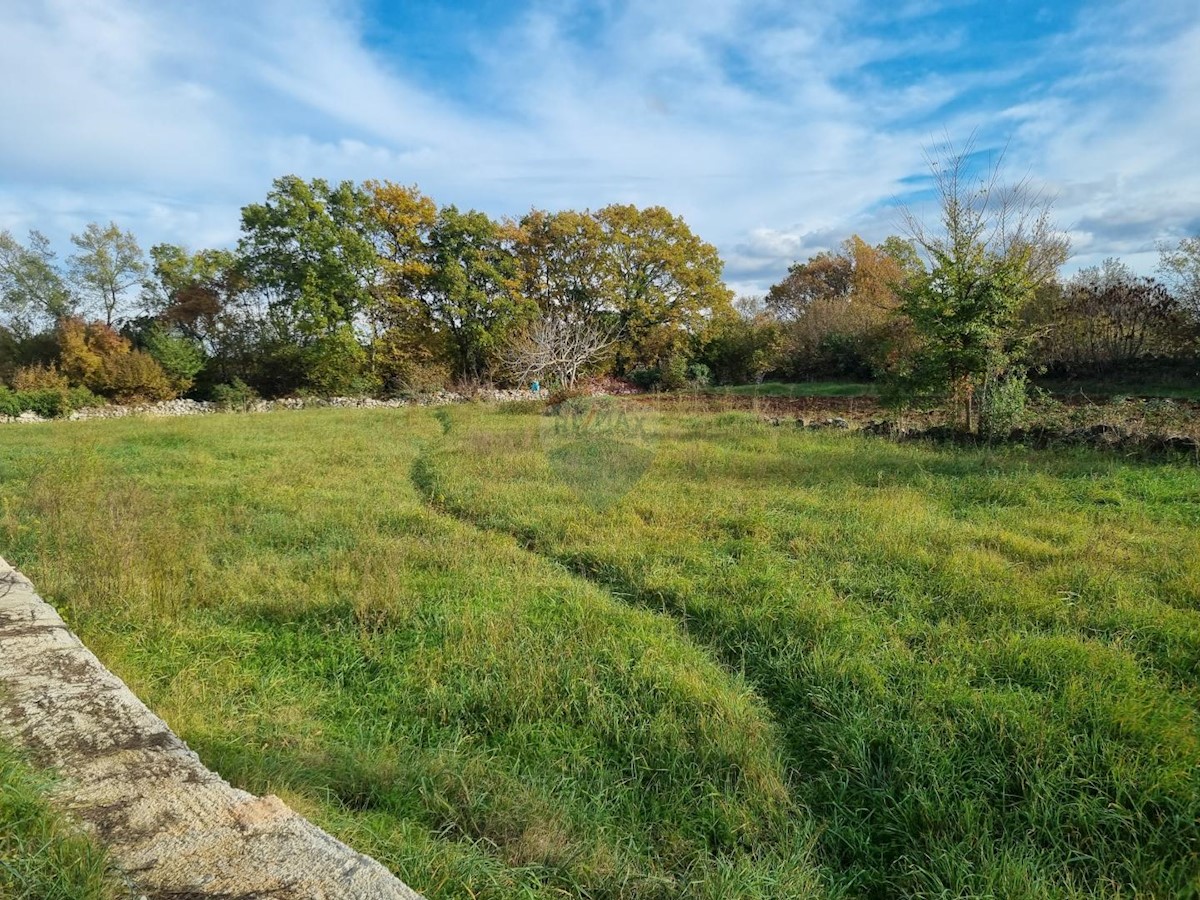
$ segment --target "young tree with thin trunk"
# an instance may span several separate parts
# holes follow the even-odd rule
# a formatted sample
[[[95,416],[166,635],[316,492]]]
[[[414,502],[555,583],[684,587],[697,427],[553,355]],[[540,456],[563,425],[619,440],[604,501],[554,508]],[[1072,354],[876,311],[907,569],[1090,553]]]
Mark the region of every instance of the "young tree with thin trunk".
[[[35,230],[30,232],[28,241],[24,246],[7,231],[0,231],[0,313],[4,314],[13,333],[22,338],[28,337],[40,327],[47,326],[71,312],[73,300],[55,262],[55,255],[46,236]]]
[[[958,150],[951,145],[926,155],[940,212],[932,225],[908,207],[901,211],[907,233],[923,257],[926,270],[902,285],[900,310],[917,338],[915,350],[893,365],[893,388],[901,401],[933,403],[950,401],[964,417],[967,429],[989,433],[996,427],[994,401],[1003,395],[1015,403],[1024,396],[1024,370],[1021,359],[1027,337],[1019,327],[1019,312],[1056,273],[1068,256],[1069,242],[1050,222],[1051,200],[1026,178],[1008,186],[1002,182],[1003,154],[981,171],[976,166],[973,138]]]
[[[121,231],[114,221],[104,226],[90,222],[82,234],[71,236],[71,242],[81,251],[70,258],[72,278],[83,294],[92,298],[97,302],[104,315],[105,324],[111,327],[118,314],[124,310],[123,301],[128,290],[141,284],[148,270],[141,248],[131,231]]]

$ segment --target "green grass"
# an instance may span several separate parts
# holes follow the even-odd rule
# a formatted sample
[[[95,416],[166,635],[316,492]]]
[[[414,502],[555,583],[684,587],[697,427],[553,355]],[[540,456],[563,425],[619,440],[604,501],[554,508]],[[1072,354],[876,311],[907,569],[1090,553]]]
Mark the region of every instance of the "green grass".
[[[967,451],[763,426],[750,414],[664,415],[633,450],[614,440],[556,443],[535,414],[464,406],[450,410],[323,411],[169,420],[53,424],[6,431],[0,463],[0,552],[24,569],[94,649],[219,772],[252,791],[272,791],[359,849],[376,856],[430,897],[1095,897],[1188,895],[1200,879],[1200,473],[1188,465],[1143,465],[1085,452]]]
[[[1094,400],[1115,397],[1144,397],[1195,400],[1200,402],[1200,379],[1164,376],[1156,379],[1124,379],[1116,381],[1096,378],[1071,380],[1051,379],[1036,379],[1036,385],[1055,395],[1065,397],[1081,397]]]
[[[51,809],[46,798],[50,784],[46,776],[35,772],[10,750],[0,746],[0,898],[7,900],[114,900],[125,896],[108,866],[104,853],[89,840],[78,833],[58,814]]]
[[[712,393],[741,396],[786,397],[792,398],[813,397],[846,397],[875,396],[878,392],[877,386],[870,383],[844,382],[801,382],[797,383],[765,382],[761,384],[753,384],[715,387],[708,390]]]

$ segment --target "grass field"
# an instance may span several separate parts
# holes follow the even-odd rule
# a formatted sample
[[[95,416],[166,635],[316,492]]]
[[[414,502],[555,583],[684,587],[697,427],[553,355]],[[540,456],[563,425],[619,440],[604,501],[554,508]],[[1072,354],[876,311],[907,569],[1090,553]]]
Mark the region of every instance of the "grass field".
[[[1093,400],[1115,397],[1152,397],[1200,401],[1200,378],[1164,377],[1138,380],[1128,379],[1116,381],[1101,379],[1082,379],[1070,380],[1036,379],[1036,385],[1053,394],[1066,398],[1085,398]]]
[[[878,393],[878,386],[868,383],[846,382],[799,382],[795,383],[765,382],[760,384],[753,384],[713,387],[708,392],[720,395],[727,394],[739,396],[786,397],[846,397],[873,396]]]
[[[766,426],[744,413],[658,415],[634,443],[562,439],[526,407],[464,407],[436,410],[327,411],[38,425],[0,433],[0,553],[24,570],[92,647],[220,773],[250,790],[274,793],[432,897],[1095,897],[1188,895],[1200,884],[1200,471],[1187,465],[1145,465],[1085,452],[968,451]]]

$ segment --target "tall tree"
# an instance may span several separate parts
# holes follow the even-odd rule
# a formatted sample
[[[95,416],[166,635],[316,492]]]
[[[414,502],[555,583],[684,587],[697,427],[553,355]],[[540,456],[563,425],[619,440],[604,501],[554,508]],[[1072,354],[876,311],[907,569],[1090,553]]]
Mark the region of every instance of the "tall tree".
[[[276,179],[265,203],[248,205],[242,209],[242,237],[239,246],[245,272],[253,286],[267,293],[274,311],[285,314],[300,339],[310,341],[352,324],[370,300],[372,288],[378,279],[378,256],[367,235],[368,195],[346,180],[334,186],[319,178],[307,183],[294,175]]]
[[[430,267],[420,298],[431,321],[449,336],[456,374],[467,377],[480,377],[486,373],[493,355],[511,328],[532,317],[535,308],[517,291],[516,260],[505,245],[501,227],[484,213],[475,211],[461,212],[452,205],[442,209],[430,234]]]
[[[72,278],[85,296],[90,296],[103,312],[105,324],[111,327],[118,314],[124,311],[124,300],[128,291],[141,283],[148,270],[143,253],[132,231],[123,231],[112,221],[105,227],[94,222],[88,224],[82,234],[71,236],[71,241],[80,251],[70,258]]]
[[[1159,245],[1160,259],[1158,270],[1179,302],[1195,316],[1200,316],[1200,235],[1182,238],[1175,246],[1163,243]]]
[[[537,304],[547,318],[560,321],[588,320],[616,310],[616,271],[607,235],[597,216],[590,213],[567,210],[552,213],[534,209],[524,216],[513,228],[514,244],[522,293]]]
[[[0,231],[0,311],[7,317],[10,328],[17,337],[26,338],[41,326],[48,326],[58,319],[72,312],[73,298],[55,263],[55,255],[46,236],[35,230],[29,233],[28,244],[22,245],[7,231]]]
[[[363,187],[370,200],[366,218],[368,236],[378,258],[379,278],[373,287],[367,317],[370,334],[370,368],[377,379],[392,387],[420,387],[444,379],[442,339],[423,299],[426,287],[433,273],[431,236],[438,217],[437,204],[415,186],[405,186],[386,181],[367,181]]]
[[[605,251],[609,258],[611,302],[619,316],[622,337],[617,352],[618,365],[625,370],[656,366],[673,356],[686,353],[692,336],[702,330],[710,317],[727,314],[733,296],[722,280],[723,264],[716,248],[697,237],[682,218],[661,207],[638,208],[632,205],[611,205],[594,213],[605,235]]]
[[[793,322],[802,318],[815,303],[844,299],[849,296],[853,286],[853,261],[849,255],[841,252],[824,251],[811,257],[804,263],[795,263],[789,267],[787,277],[770,288],[766,300],[767,307],[782,321]]]

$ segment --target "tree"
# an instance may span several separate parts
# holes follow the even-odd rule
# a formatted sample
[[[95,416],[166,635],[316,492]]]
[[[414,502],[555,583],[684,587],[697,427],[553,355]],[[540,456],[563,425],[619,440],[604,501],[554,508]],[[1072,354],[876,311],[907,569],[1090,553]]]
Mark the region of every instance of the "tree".
[[[639,209],[634,205],[609,205],[594,214],[602,229],[607,263],[608,304],[617,314],[622,336],[616,352],[618,367],[623,371],[661,366],[674,357],[689,355],[691,338],[703,329],[709,319],[729,311],[732,294],[722,281],[723,264],[716,248],[697,237],[683,220],[662,207]]]
[[[198,374],[205,365],[204,353],[196,342],[166,329],[156,322],[146,333],[143,339],[146,352],[155,360],[167,375],[176,393],[184,393],[192,387]]]
[[[1179,302],[1195,316],[1200,316],[1200,235],[1183,238],[1173,247],[1165,243],[1159,244],[1160,260],[1158,270]]]
[[[368,181],[363,186],[370,199],[367,217],[367,233],[379,260],[379,280],[374,286],[368,312],[371,371],[382,383],[391,387],[423,389],[445,381],[449,374],[444,367],[445,347],[424,297],[434,266],[431,237],[438,218],[437,204],[415,186],[405,186],[387,182]]]
[[[544,316],[514,333],[501,353],[506,370],[521,383],[534,378],[546,381],[552,380],[567,388],[574,388],[581,372],[598,361],[614,344],[615,330],[597,318],[567,318]]]
[[[806,262],[793,264],[784,280],[770,288],[766,305],[781,322],[787,339],[782,361],[791,376],[826,376],[873,377],[881,367],[894,313],[899,304],[899,288],[918,268],[912,246],[896,236],[875,248],[854,234],[838,250],[819,253]]]
[[[559,321],[585,320],[615,313],[617,292],[616,273],[609,237],[596,214],[567,210],[551,213],[535,209],[526,214],[512,229],[521,293],[536,303],[546,316]]]
[[[1106,259],[1102,265],[1081,270],[1061,291],[1051,309],[1051,320],[1039,347],[1043,363],[1072,372],[1087,371],[1097,373],[1115,366],[1124,366],[1143,360],[1172,356],[1188,346],[1194,335],[1194,323],[1163,284],[1151,278],[1138,276],[1126,265],[1115,259]]]
[[[284,316],[303,342],[354,324],[356,316],[368,305],[378,274],[378,255],[367,235],[370,197],[347,180],[333,187],[321,178],[306,182],[294,175],[276,179],[265,203],[248,205],[242,209],[242,237],[239,246],[243,269],[253,287],[267,293],[273,310]]]
[[[82,292],[98,303],[98,308],[103,311],[105,324],[111,327],[117,315],[122,309],[123,298],[129,289],[140,284],[147,272],[147,266],[141,249],[132,231],[121,231],[114,221],[103,227],[94,222],[88,224],[82,235],[71,235],[71,242],[81,251],[70,258],[72,278]]]
[[[791,264],[785,278],[770,288],[766,300],[767,308],[771,310],[780,321],[795,322],[801,320],[816,302],[844,299],[850,295],[853,281],[853,262],[848,254],[826,251],[813,255],[807,262]]]
[[[59,318],[71,312],[72,297],[55,263],[55,255],[46,237],[34,229],[29,232],[28,244],[23,246],[7,231],[0,231],[0,310],[7,316],[9,327],[17,338],[24,339],[32,335],[39,327],[51,324]]]
[[[716,381],[723,384],[738,384],[761,381],[765,375],[779,365],[784,343],[781,323],[766,307],[762,297],[741,297],[733,304],[733,314],[714,318],[706,334],[706,339],[696,358],[707,367]]]
[[[198,349],[205,365],[190,376],[206,387],[240,378],[253,378],[253,358],[259,349],[266,324],[264,312],[257,303],[236,254],[228,250],[208,249],[191,252],[177,245],[160,244],[150,248],[154,276],[145,282],[142,298],[143,309],[150,318],[149,324],[159,327],[169,335],[185,340]],[[164,367],[182,374],[191,364],[185,362],[182,368],[173,363]]]
[[[494,352],[502,345],[509,329],[530,318],[533,312],[532,304],[524,299],[517,290],[515,258],[504,245],[501,227],[484,213],[475,211],[461,212],[453,205],[441,209],[429,237],[430,255],[428,275],[423,281],[419,299],[431,323],[447,334],[455,372],[459,377],[480,378],[487,372]]]
[[[1021,356],[1029,338],[1018,329],[1020,309],[1034,298],[1040,286],[1053,278],[1068,254],[1068,242],[1050,223],[1051,202],[1025,179],[1007,187],[1001,183],[1003,156],[981,173],[975,168],[973,140],[960,150],[948,145],[940,155],[927,154],[939,207],[937,224],[927,225],[910,207],[902,210],[907,231],[924,258],[926,271],[902,287],[900,310],[918,339],[915,351],[896,363],[892,373],[895,394],[901,401],[930,403],[951,400],[965,415],[966,428],[971,431],[973,410],[982,432],[995,428],[991,398],[1012,395],[1014,385],[1024,386]]]

